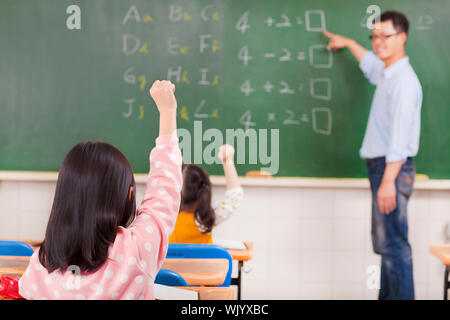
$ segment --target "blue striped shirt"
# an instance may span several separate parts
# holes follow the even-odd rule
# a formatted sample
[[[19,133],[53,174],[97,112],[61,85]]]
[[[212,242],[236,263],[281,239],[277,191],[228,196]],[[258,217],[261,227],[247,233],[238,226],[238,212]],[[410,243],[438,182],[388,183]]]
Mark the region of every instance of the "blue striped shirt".
[[[417,76],[409,62],[409,58],[405,57],[385,69],[384,62],[371,51],[364,55],[359,64],[360,68],[370,83],[377,85],[373,98],[365,134],[360,153],[361,158],[369,159],[379,157],[386,157],[386,162],[405,161],[407,157],[412,157],[416,155],[419,147],[420,129],[420,117],[422,101],[422,88]]]

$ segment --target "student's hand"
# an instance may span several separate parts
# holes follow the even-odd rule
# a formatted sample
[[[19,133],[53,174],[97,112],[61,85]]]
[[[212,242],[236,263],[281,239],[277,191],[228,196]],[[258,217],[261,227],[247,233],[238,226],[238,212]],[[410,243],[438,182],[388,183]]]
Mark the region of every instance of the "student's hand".
[[[233,147],[233,146],[226,144],[224,145],[223,145],[219,148],[218,157],[220,159],[223,164],[234,163],[233,160],[234,153],[235,151]]]
[[[377,197],[378,204],[381,213],[389,214],[396,209],[397,204],[396,203],[396,191],[395,182],[382,182],[378,190]]]
[[[164,80],[162,81],[157,80],[153,84],[150,90],[150,94],[155,102],[160,114],[159,124],[159,135],[174,134],[177,128],[176,119],[177,102],[174,94],[175,90],[175,86],[169,81]]]
[[[227,144],[223,144],[219,149],[218,156],[222,162],[226,181],[226,186],[227,190],[240,187],[240,184],[237,172],[234,163],[233,158],[235,150],[234,150],[233,146]]]
[[[324,29],[323,34],[329,38],[328,47],[333,50],[336,50],[347,47],[351,39],[337,34],[332,33]]]
[[[167,111],[175,111],[177,107],[177,102],[174,94],[175,90],[175,85],[170,82],[165,80],[161,81],[160,80],[156,80],[150,89],[150,94],[155,102],[160,113],[164,113]]]

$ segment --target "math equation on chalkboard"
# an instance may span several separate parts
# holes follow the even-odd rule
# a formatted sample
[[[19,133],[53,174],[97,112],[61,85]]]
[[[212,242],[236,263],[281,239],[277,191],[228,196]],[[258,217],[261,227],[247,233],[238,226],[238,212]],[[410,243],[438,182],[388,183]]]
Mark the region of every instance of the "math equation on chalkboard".
[[[329,104],[332,99],[332,80],[322,73],[315,75],[313,71],[333,68],[333,53],[325,44],[318,41],[300,50],[294,46],[288,46],[283,43],[274,43],[273,39],[266,48],[252,48],[252,36],[260,38],[261,32],[252,34],[256,26],[282,34],[286,29],[298,29],[305,33],[321,33],[326,27],[326,18],[323,10],[306,10],[293,14],[289,12],[278,14],[266,15],[262,20],[260,14],[253,17],[250,10],[245,10],[236,18],[231,19],[219,8],[212,4],[208,4],[203,7],[185,8],[181,5],[166,4],[165,16],[152,14],[151,5],[141,9],[132,3],[120,18],[123,29],[120,42],[122,54],[126,57],[147,56],[150,62],[155,54],[164,55],[170,62],[164,77],[176,84],[177,88],[190,88],[198,100],[180,104],[177,115],[181,121],[192,121],[206,119],[220,119],[224,111],[219,98],[211,101],[202,96],[202,88],[220,91],[224,77],[220,70],[210,66],[222,63],[226,44],[221,34],[216,34],[212,31],[228,28],[227,32],[232,33],[235,39],[241,37],[245,43],[234,51],[227,50],[225,54],[233,56],[232,67],[243,71],[255,64],[275,68],[287,65],[294,69],[299,65],[310,68],[309,78],[299,76],[297,81],[290,77],[277,79],[273,77],[265,79],[257,74],[252,79],[247,72],[237,72],[232,76],[235,90],[231,95],[251,99],[256,95],[264,95],[276,97],[282,105],[284,97],[298,96],[298,100],[306,95],[310,98],[320,101],[320,105],[299,111],[289,106],[265,111],[263,117],[261,111],[243,107],[240,114],[236,114],[236,126],[248,129],[252,127],[268,125],[285,126],[306,126],[315,133],[325,135],[332,135],[332,109]],[[123,67],[123,82],[135,87],[136,91],[146,92],[156,78],[134,66],[131,57],[129,64]],[[123,101],[122,118],[144,120],[146,113],[146,102],[141,101],[135,96],[124,96]],[[176,25],[178,29],[171,29],[179,32],[168,33],[166,38],[156,46],[151,38],[139,36],[136,28],[160,28],[168,24]],[[179,35],[193,22],[209,24],[205,29],[194,29],[198,34],[190,34],[189,40]],[[178,60],[189,61],[189,56],[197,59],[207,53],[209,58],[204,60],[204,65],[196,65],[188,62],[177,64]],[[217,24],[218,28],[210,28],[211,24]],[[255,120],[257,112],[259,124]]]

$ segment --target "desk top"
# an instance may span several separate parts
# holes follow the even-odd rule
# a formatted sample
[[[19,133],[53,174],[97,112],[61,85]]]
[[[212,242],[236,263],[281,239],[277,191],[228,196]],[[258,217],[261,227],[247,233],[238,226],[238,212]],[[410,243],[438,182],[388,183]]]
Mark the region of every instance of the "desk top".
[[[166,261],[163,267],[167,264],[179,269],[181,268],[180,272],[189,285],[193,285],[200,284],[204,285],[209,284],[219,284],[223,283],[228,265],[228,259],[220,259],[225,261],[208,262],[202,266],[202,259],[195,259],[194,264],[177,265],[177,259],[167,259],[170,260],[176,260],[174,261]],[[181,287],[180,288],[198,292],[200,300],[234,300],[234,289],[230,287]],[[24,273],[29,263],[29,257],[5,256],[0,256],[0,277],[4,274],[18,274],[20,275]],[[195,268],[197,275],[194,273],[189,273],[189,268]],[[0,297],[0,300],[5,300],[5,298]],[[191,259],[183,259],[187,261]]]
[[[253,259],[254,253],[253,241],[244,241],[244,243],[247,247],[248,248],[244,250],[228,249],[227,248],[228,252],[231,254],[233,260],[243,261],[247,261]]]
[[[174,259],[166,258],[163,263],[161,269],[168,269],[179,273],[185,280],[189,286],[195,285],[214,286],[219,286],[224,282],[229,268],[229,263],[227,259]]]
[[[16,274],[20,275],[24,273],[29,263],[30,257],[5,256],[0,256],[0,276],[4,274]]]
[[[450,265],[450,244],[435,244],[430,246],[430,252],[438,258],[446,265]]]
[[[222,284],[226,277],[228,270],[228,259],[165,259],[162,268],[172,270],[180,274],[186,281],[188,285],[196,285],[217,286]],[[22,275],[25,271],[29,263],[30,257],[4,256],[0,256],[0,276],[4,274],[15,274]]]
[[[254,250],[253,241],[244,241],[244,244],[248,247],[245,250],[227,249],[228,251],[231,255],[233,260],[243,261],[247,261],[253,259],[254,254]],[[30,245],[33,249],[34,250],[38,248],[40,243],[42,243],[43,239],[5,239],[0,238],[0,240],[15,241],[21,241],[26,243]]]
[[[178,287],[176,288],[191,290],[199,293],[199,300],[234,300],[234,289],[231,285],[230,287]]]
[[[180,274],[186,281],[188,285],[219,285],[224,282],[228,269],[228,259],[165,259],[162,268],[172,270]],[[4,256],[0,256],[0,276],[3,274],[18,274],[20,275],[24,273],[29,263],[30,257]]]
[[[224,282],[228,269],[228,260],[224,259],[166,259],[163,264],[162,268],[172,270],[179,273],[186,281],[188,285],[198,285],[217,286]],[[0,274],[23,274],[28,266],[30,257],[14,257],[0,256]],[[243,241],[248,249],[242,250],[227,249],[234,260],[243,261],[247,261],[253,259],[254,250],[252,241]],[[19,239],[29,244],[35,249],[42,240],[30,239]]]

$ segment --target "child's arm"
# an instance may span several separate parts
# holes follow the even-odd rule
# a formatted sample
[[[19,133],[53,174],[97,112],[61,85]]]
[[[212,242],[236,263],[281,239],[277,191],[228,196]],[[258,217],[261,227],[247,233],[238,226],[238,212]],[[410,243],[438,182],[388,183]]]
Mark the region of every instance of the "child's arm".
[[[174,94],[175,90],[175,86],[169,81],[164,80],[162,81],[155,81],[150,90],[150,94],[154,100],[157,106],[158,110],[160,114],[160,120],[159,135],[172,134],[177,128],[176,117],[177,103]]]
[[[222,145],[219,150],[218,156],[222,163],[224,171],[226,182],[226,188],[229,189],[236,188],[240,187],[240,184],[237,172],[235,167],[233,158],[234,154],[234,148],[230,145]]]
[[[233,159],[234,153],[234,148],[229,145],[223,145],[219,150],[218,158],[222,161],[226,182],[226,186],[227,190],[225,194],[224,199],[215,209],[216,216],[215,225],[219,225],[221,223],[225,221],[230,217],[232,213],[240,204],[243,198],[244,193],[239,181],[239,179],[234,163]]]
[[[139,250],[139,258],[144,269],[154,278],[166,255],[168,246],[168,239],[174,228],[180,204],[182,181],[181,167],[182,158],[176,133],[176,111],[177,105],[174,94],[175,86],[169,81],[156,81],[150,89],[150,93],[158,108],[160,115],[160,121],[159,136],[156,140],[156,145],[150,153],[150,171],[147,181],[147,185],[143,200],[138,210],[136,219],[131,227],[133,239]]]

